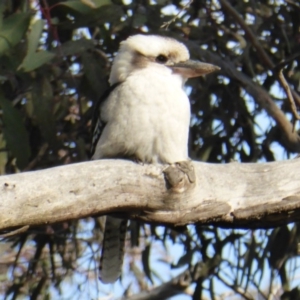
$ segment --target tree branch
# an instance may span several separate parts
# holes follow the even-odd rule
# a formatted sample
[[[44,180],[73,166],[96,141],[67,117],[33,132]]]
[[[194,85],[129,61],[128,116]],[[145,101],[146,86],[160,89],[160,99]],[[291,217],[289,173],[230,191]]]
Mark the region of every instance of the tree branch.
[[[118,299],[119,300],[158,300],[171,299],[169,298],[177,295],[182,294],[183,294],[192,282],[192,278],[190,274],[190,270],[188,269],[183,272],[179,275],[169,281],[158,286],[148,291],[144,291],[138,294],[127,297],[123,297]]]
[[[132,296],[119,298],[118,300],[160,300],[169,299],[170,297],[185,293],[187,293],[187,290],[194,281],[196,283],[201,277],[203,280],[213,273],[220,263],[220,259],[219,255],[218,255],[210,259],[207,259],[205,263],[202,261],[194,265],[190,265],[189,268],[182,272],[178,275],[167,282],[164,283],[147,291],[143,291],[140,293]],[[240,288],[239,290],[241,295],[242,288]],[[244,292],[243,296],[247,294]]]
[[[222,72],[226,73],[229,77],[239,82],[245,89],[262,108],[266,110],[269,115],[273,118],[282,132],[282,142],[290,151],[295,152],[300,152],[300,138],[297,132],[293,131],[293,126],[286,117],[284,113],[280,109],[274,102],[272,98],[265,89],[256,83],[251,80],[248,76],[240,72],[235,68],[231,62],[227,61],[220,57],[214,54],[209,51],[203,50],[197,45],[193,42],[185,41],[191,51],[195,57],[199,59],[203,59],[220,67]]]
[[[269,68],[271,70],[275,68],[276,67],[267,53],[261,45],[260,41],[259,40],[251,29],[240,15],[234,8],[227,0],[220,0],[220,2],[224,10],[228,12],[235,20],[241,27],[245,32],[246,35],[249,39],[256,50],[258,54],[258,56],[261,60],[263,64]],[[299,106],[300,102],[300,97],[295,90],[289,87],[290,91],[290,95],[287,93],[287,97],[291,97],[292,101],[296,100]],[[281,85],[284,89],[287,92],[287,91],[285,87],[285,80],[283,76],[284,75],[280,76],[277,74],[275,74],[277,77]],[[290,98],[289,101],[291,101]]]
[[[242,17],[240,15],[234,8],[227,0],[220,0],[220,2],[224,10],[228,12],[241,27],[245,32],[246,36],[247,36],[258,53],[258,57],[260,58],[264,65],[265,65],[270,69],[274,68],[274,64],[262,46],[259,40],[254,33],[246,23]]]
[[[167,189],[163,173],[164,165],[140,165],[129,161],[119,160],[101,160],[63,166],[45,170],[4,176],[0,177],[1,200],[0,205],[0,230],[7,230],[18,226],[35,225],[40,225],[91,216],[112,213],[122,213],[122,217],[134,218],[148,222],[167,224],[180,225],[198,222],[204,224],[217,224],[223,226],[240,228],[275,226],[300,219],[300,185],[298,173],[300,166],[300,159],[287,161],[259,164],[241,164],[237,163],[223,164],[213,164],[194,162],[197,179],[197,184],[184,193],[174,192]]]

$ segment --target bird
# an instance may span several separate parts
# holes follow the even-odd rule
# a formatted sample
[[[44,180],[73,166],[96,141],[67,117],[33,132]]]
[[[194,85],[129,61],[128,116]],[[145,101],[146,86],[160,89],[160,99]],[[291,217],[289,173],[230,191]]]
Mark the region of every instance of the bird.
[[[184,89],[184,85],[187,79],[204,75],[220,69],[217,66],[199,61],[191,60],[189,52],[185,45],[173,38],[156,35],[137,34],[129,37],[120,43],[120,47],[113,61],[109,78],[110,87],[95,107],[93,123],[93,134],[91,151],[93,159],[125,158],[146,164],[172,164],[177,162],[189,160],[188,151],[188,142],[190,118],[190,103]],[[106,219],[100,264],[100,280],[104,283],[112,283],[118,280],[121,274],[124,254],[124,244],[127,227],[127,220],[118,219],[112,216],[107,216]]]

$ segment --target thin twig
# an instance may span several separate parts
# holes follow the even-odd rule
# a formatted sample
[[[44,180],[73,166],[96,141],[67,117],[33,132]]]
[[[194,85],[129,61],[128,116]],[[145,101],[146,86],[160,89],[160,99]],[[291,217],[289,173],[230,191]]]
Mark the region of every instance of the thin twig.
[[[170,21],[166,22],[163,23],[160,28],[165,28],[167,30],[171,23],[175,22],[178,18],[181,12],[183,12],[186,8],[190,6],[193,1],[194,0],[190,0],[187,4],[183,6],[180,10]]]
[[[285,66],[292,62],[299,57],[300,57],[300,51],[298,52],[293,54],[288,57],[287,57],[282,61],[275,66],[273,70],[275,72],[277,72],[284,68]]]
[[[290,4],[295,7],[295,8],[300,9],[300,8],[299,4],[298,4],[291,0],[286,0],[286,2]]]
[[[260,42],[254,33],[244,20],[231,4],[226,0],[220,0],[220,2],[224,9],[225,10],[234,18],[245,32],[246,36],[248,36],[248,37],[258,53],[258,55],[263,61],[266,66],[271,69],[274,67],[274,64],[262,46]]]
[[[216,276],[223,284],[231,289],[243,297],[248,300],[252,300],[255,298],[251,295],[245,290],[241,287],[234,285],[236,284],[231,284],[226,281],[218,274],[216,274]]]
[[[231,4],[226,0],[219,0],[222,6],[237,22],[245,32],[258,54],[258,58],[259,56],[263,62],[268,68],[272,70],[276,67],[267,53],[262,46],[260,42],[254,33],[244,20]],[[284,78],[282,72],[280,77],[280,71],[278,78],[281,85],[284,89],[290,102],[291,102],[291,98],[293,103],[292,107],[295,106],[295,99],[299,105],[300,103],[300,97],[295,90],[291,90],[288,83]],[[296,120],[299,120],[298,114],[296,112]],[[293,109],[293,115],[295,115],[294,111],[297,109]],[[293,124],[294,129],[295,124]]]
[[[48,144],[46,143],[44,143],[39,150],[38,154],[36,156],[26,167],[23,171],[28,171],[32,170],[41,159],[44,155],[48,148]]]
[[[25,232],[29,229],[30,226],[28,225],[24,225],[26,226],[22,226],[22,227],[15,230],[9,232],[5,234],[2,234],[1,233],[0,238],[5,238],[9,237]]]
[[[290,104],[293,116],[296,120],[300,120],[300,117],[297,111],[297,109],[294,98],[291,91],[290,87],[285,78],[283,74],[283,69],[281,69],[278,74],[278,77],[280,81],[282,86],[285,91]],[[293,122],[293,133],[295,129],[295,122]]]
[[[278,127],[284,134],[282,135],[281,142],[295,152],[300,152],[300,139],[298,134],[293,131],[293,127],[291,123],[287,118],[283,112],[275,103],[273,99],[267,91],[263,87],[256,83],[251,78],[237,70],[232,62],[228,62],[223,59],[215,54],[201,48],[193,42],[187,41],[186,42],[195,57],[199,59],[203,59],[221,67],[222,71],[227,74],[231,78],[237,80],[245,88],[246,92],[250,94],[260,106],[266,110],[274,120],[278,126]],[[274,72],[276,78],[278,78],[278,74]],[[295,100],[297,100],[293,93],[293,95]]]

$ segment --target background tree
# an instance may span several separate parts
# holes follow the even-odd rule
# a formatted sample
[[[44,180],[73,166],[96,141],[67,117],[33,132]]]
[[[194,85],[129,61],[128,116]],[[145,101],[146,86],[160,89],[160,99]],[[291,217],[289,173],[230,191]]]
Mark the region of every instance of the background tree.
[[[291,92],[297,107],[300,103],[299,91],[300,87],[300,6],[298,1],[232,1],[226,0],[183,2],[177,1],[142,1],[77,0],[71,1],[47,0],[5,0],[0,3],[0,173],[5,174],[35,170],[88,160],[92,107],[108,86],[107,80],[111,61],[121,41],[133,34],[147,32],[175,37],[186,43],[193,57],[219,65],[222,70],[205,78],[189,80],[187,88],[192,104],[192,115],[190,137],[190,151],[192,159],[223,164],[232,160],[240,162],[259,162],[292,157],[290,153],[299,152],[300,142],[297,130],[292,130],[295,119],[287,93]],[[196,225],[180,228],[165,227],[132,222],[129,229],[131,246],[128,240],[123,287],[117,288],[117,295],[124,293],[124,299],[165,299],[173,295],[196,299],[229,299],[235,297],[243,299],[300,299],[297,285],[299,262],[297,258],[297,246],[300,235],[298,222],[273,229],[224,229],[209,225],[205,226]],[[102,234],[101,218],[91,218],[83,220],[39,227],[1,241],[1,261],[0,295],[8,299],[51,299],[98,298],[108,290],[98,282],[97,273]],[[179,251],[182,256],[175,261],[169,259],[168,250],[173,256]],[[160,275],[169,268],[173,270],[170,274]]]

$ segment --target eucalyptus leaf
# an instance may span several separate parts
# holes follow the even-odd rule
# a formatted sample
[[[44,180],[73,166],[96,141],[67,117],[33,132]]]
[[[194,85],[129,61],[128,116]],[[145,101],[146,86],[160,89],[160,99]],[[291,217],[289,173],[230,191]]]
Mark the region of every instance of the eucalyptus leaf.
[[[151,269],[149,264],[150,254],[151,246],[149,243],[145,248],[142,253],[142,259],[143,269],[147,277],[151,282],[153,285],[153,280],[151,274]]]
[[[3,3],[4,2],[0,3],[0,30],[1,30],[3,22],[3,13],[5,8],[5,4]]]
[[[32,95],[32,101],[33,105],[34,117],[42,134],[42,135],[52,148],[56,149],[57,147],[56,133],[55,122],[53,115],[52,109],[53,93],[52,87],[49,80],[45,75],[41,77],[37,78],[33,84]]]
[[[12,153],[15,158],[16,156],[17,162],[17,166],[21,169],[25,168],[28,163],[30,152],[29,140],[28,133],[24,125],[22,117],[20,113],[12,104],[9,100],[5,98],[1,90],[0,93],[0,105],[3,111],[3,121],[4,125],[3,128],[4,137],[6,141],[7,147]]]
[[[74,55],[79,54],[88,50],[94,48],[94,41],[89,39],[83,38],[82,38],[78,40],[71,40],[66,42],[59,47],[58,46],[57,53],[57,54],[61,54],[65,56]]]
[[[33,53],[35,52],[38,46],[39,42],[42,32],[44,25],[44,20],[38,19],[40,20],[36,20],[32,26],[30,31],[28,35],[28,54]]]
[[[70,1],[60,3],[60,5],[65,6],[74,10],[82,14],[86,14],[90,13],[93,9],[96,9],[104,5],[108,5],[111,4],[111,1],[107,0],[92,0],[93,6],[90,2],[92,1]]]
[[[12,15],[3,20],[3,22],[2,26],[0,30],[0,56],[8,50],[19,43],[28,28],[29,20],[30,22],[31,13],[16,13]]]
[[[6,142],[4,137],[3,134],[0,134],[0,175],[4,175],[5,173],[5,167],[8,160],[8,158],[7,151],[3,151],[6,147]]]
[[[35,53],[30,52],[24,59],[20,66],[19,65],[18,69],[22,69],[25,72],[29,72],[34,70],[49,62],[53,58],[55,57],[55,54],[48,51],[43,50]]]

